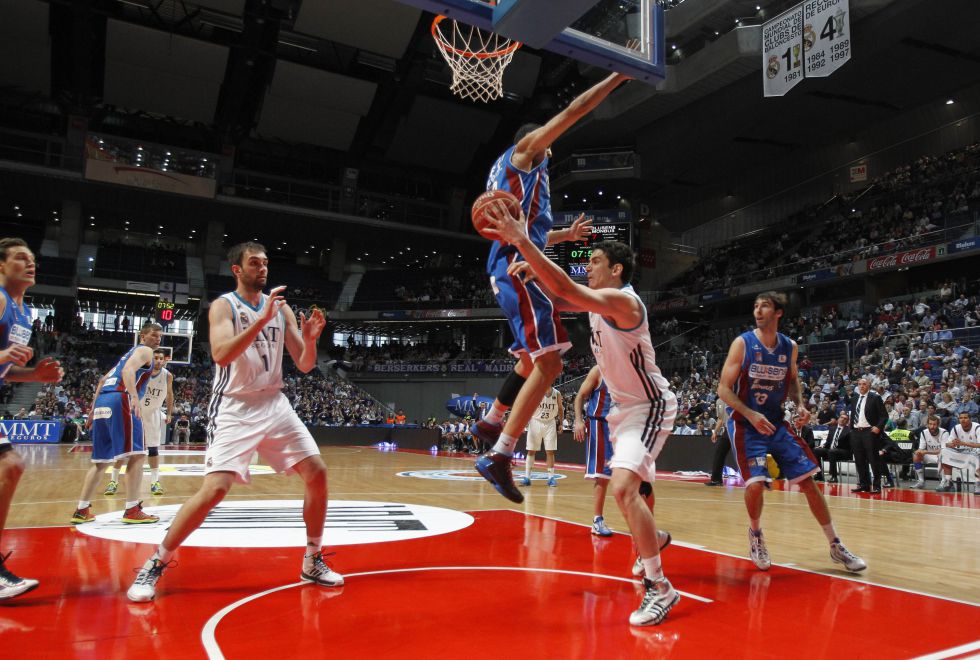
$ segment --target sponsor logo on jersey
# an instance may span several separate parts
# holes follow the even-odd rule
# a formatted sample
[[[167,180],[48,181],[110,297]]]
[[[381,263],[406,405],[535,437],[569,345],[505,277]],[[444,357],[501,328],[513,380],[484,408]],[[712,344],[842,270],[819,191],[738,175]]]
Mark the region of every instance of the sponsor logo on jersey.
[[[787,356],[784,354],[780,354],[778,357],[778,362],[781,363],[786,363],[787,361]]]
[[[454,532],[465,528],[473,523],[472,515],[445,508],[393,502],[332,500],[328,504],[324,533],[332,546],[374,543],[421,538]],[[200,527],[191,534],[183,545],[206,547],[305,547],[306,539],[302,500],[224,501],[209,513]],[[119,511],[99,515],[94,522],[79,527],[79,532],[114,541],[160,544],[181,505],[147,506],[146,511],[160,516],[160,525],[122,525]]]
[[[96,407],[93,411],[92,416],[93,420],[100,419],[110,419],[112,416],[112,411],[111,407]]]
[[[749,368],[749,374],[750,378],[766,380],[780,380],[784,379],[788,371],[787,367],[772,365],[752,363]]]
[[[24,345],[29,345],[32,334],[31,328],[19,324],[15,324],[11,326],[8,336],[8,342]]]

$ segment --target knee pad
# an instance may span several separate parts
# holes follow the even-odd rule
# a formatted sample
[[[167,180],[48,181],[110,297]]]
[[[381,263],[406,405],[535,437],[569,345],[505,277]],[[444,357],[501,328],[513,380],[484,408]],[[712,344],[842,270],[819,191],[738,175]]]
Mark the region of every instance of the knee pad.
[[[158,456],[159,452],[159,448],[157,447],[151,447],[149,448],[148,449],[148,456],[150,457],[154,457]]]
[[[521,388],[526,381],[524,377],[520,376],[516,371],[512,371],[507,377],[502,385],[497,397],[500,402],[508,407],[512,406]]]
[[[653,493],[652,483],[645,481],[640,484],[639,489],[639,494],[644,497],[650,497]]]

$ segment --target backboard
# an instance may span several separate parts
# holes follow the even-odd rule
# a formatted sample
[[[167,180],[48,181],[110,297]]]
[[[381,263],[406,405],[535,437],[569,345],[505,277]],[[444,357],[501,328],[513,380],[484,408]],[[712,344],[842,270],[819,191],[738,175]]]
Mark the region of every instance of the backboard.
[[[663,9],[656,0],[598,0],[585,14],[562,29],[544,48],[564,56],[612,71],[620,72],[654,85],[665,78],[665,63]],[[397,0],[403,3],[490,31],[494,30],[494,10],[501,10],[488,0]],[[548,23],[550,3],[537,0],[524,0],[535,15],[528,20],[537,23]],[[639,42],[637,50],[627,49],[627,41],[636,38]],[[520,40],[520,35],[501,32],[504,36]]]

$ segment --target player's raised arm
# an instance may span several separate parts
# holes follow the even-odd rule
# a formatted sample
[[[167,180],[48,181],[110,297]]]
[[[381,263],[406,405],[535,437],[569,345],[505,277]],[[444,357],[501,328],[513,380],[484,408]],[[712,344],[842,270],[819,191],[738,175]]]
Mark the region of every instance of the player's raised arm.
[[[513,166],[525,171],[531,170],[536,155],[545,151],[565,132],[579,120],[594,109],[614,90],[630,77],[618,73],[613,73],[577,97],[565,108],[542,126],[530,132],[517,143],[511,159]]]
[[[576,310],[594,312],[611,319],[620,327],[634,327],[639,323],[643,310],[635,297],[613,288],[591,289],[576,283],[556,264],[546,257],[528,237],[523,215],[516,217],[511,214],[508,207],[501,202],[488,205],[487,216],[495,232],[501,240],[515,245],[540,283],[557,297],[567,302]],[[516,261],[510,268],[521,268]]]
[[[322,311],[318,308],[314,307],[308,320],[301,311],[299,324],[292,309],[287,306],[283,311],[286,320],[285,329],[285,346],[300,372],[307,373],[316,365],[317,355],[317,340],[325,327],[326,321]]]

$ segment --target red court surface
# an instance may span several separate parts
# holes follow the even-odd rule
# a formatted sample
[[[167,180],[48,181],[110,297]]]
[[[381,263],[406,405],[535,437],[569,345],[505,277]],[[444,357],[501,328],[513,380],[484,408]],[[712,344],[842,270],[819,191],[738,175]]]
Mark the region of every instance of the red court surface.
[[[10,564],[18,573],[42,580],[40,588],[0,607],[0,645],[4,657],[195,658],[499,658],[511,656],[573,658],[679,657],[758,657],[941,658],[965,657],[980,650],[980,607],[854,581],[828,563],[828,576],[775,565],[769,573],[758,572],[748,560],[675,544],[664,552],[665,570],[683,598],[660,627],[632,629],[626,620],[641,598],[639,586],[630,579],[631,539],[620,533],[609,539],[594,538],[583,526],[507,510],[473,512],[474,524],[457,531],[413,540],[336,547],[334,566],[348,578],[340,590],[298,584],[300,548],[182,548],[176,555],[180,565],[165,572],[155,603],[131,604],[123,593],[152,546],[92,537],[70,528],[13,529],[5,533],[6,545],[15,551]]]

